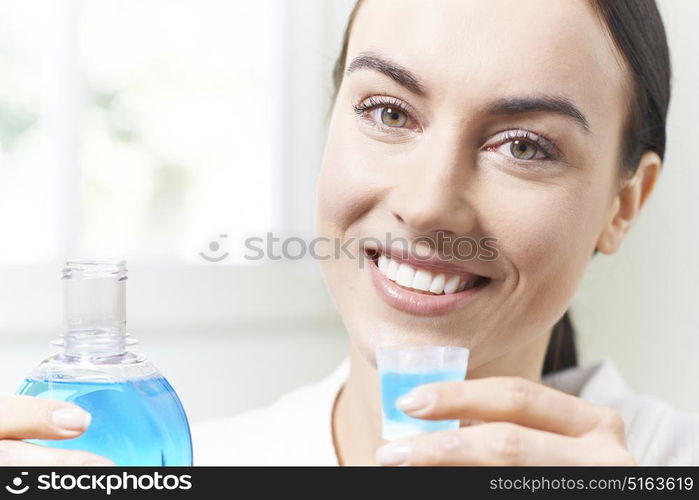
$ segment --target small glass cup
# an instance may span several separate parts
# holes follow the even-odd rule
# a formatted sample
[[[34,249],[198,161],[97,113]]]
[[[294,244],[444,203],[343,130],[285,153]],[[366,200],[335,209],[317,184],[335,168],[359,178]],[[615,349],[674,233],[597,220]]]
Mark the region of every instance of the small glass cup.
[[[470,350],[468,348],[447,346],[383,346],[376,349],[377,366],[379,374],[382,405],[383,439],[388,440],[399,439],[426,432],[455,429],[459,427],[460,420],[427,420],[410,417],[396,406],[397,398],[407,394],[420,385],[435,382],[465,380]]]

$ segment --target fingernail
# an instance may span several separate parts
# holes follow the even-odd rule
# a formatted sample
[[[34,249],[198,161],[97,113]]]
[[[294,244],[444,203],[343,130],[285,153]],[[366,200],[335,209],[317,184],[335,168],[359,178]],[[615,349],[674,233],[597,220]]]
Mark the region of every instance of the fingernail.
[[[383,446],[377,450],[376,457],[375,457],[378,463],[384,465],[400,465],[407,462],[410,452],[410,447],[408,443],[394,442]]]
[[[416,389],[410,393],[399,398],[396,403],[399,409],[406,411],[415,411],[424,409],[430,405],[434,401],[436,394],[431,390],[422,390]]]
[[[52,420],[55,425],[66,430],[81,430],[88,427],[91,421],[91,416],[89,412],[74,408],[62,408],[54,411],[52,415]]]

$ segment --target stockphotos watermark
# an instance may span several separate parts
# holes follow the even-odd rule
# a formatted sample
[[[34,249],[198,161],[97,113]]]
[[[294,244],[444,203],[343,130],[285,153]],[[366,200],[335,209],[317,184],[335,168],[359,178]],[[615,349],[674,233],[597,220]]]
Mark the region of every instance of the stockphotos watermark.
[[[163,490],[167,491],[180,490],[190,490],[192,486],[192,479],[190,474],[163,474],[159,472],[136,474],[127,472],[104,474],[93,474],[87,473],[81,474],[53,472],[36,476],[36,484],[30,485],[28,479],[28,472],[23,471],[11,481],[10,485],[5,485],[5,490],[15,495],[21,495],[32,490],[54,491],[67,490],[103,491],[108,495],[115,491],[122,491]]]
[[[429,260],[436,257],[448,261],[470,261],[474,260],[493,261],[499,257],[496,237],[482,237],[477,239],[469,236],[454,237],[444,232],[438,232],[434,238],[426,236],[409,239],[402,237],[394,237],[388,232],[383,239],[372,237],[333,239],[326,237],[318,237],[307,240],[298,236],[280,237],[269,231],[264,236],[248,236],[244,241],[245,252],[242,259],[251,261],[274,260],[301,260],[309,257],[315,260],[324,260],[344,258],[358,260],[360,268],[368,257],[366,249],[388,249],[399,250],[399,256],[410,257],[414,260]],[[231,253],[224,249],[228,234],[220,234],[217,239],[209,242],[207,250],[199,253],[200,257],[209,262],[215,263],[225,261]],[[449,249],[448,255],[438,249]]]

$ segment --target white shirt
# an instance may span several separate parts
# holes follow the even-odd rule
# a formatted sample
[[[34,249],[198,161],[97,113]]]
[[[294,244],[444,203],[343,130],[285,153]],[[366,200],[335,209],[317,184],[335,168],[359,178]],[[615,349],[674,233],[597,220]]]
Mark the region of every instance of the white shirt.
[[[192,434],[194,450],[194,465],[303,465],[338,466],[333,442],[331,418],[335,400],[349,373],[349,358],[345,358],[332,372],[321,381],[294,389],[268,406],[252,410],[230,417],[210,419],[192,424]],[[699,414],[679,412],[660,400],[631,392],[611,360],[603,360],[582,368],[576,367],[545,375],[541,380],[544,384],[575,395],[593,403],[611,407],[620,412],[625,422],[627,446],[639,465],[699,465]]]

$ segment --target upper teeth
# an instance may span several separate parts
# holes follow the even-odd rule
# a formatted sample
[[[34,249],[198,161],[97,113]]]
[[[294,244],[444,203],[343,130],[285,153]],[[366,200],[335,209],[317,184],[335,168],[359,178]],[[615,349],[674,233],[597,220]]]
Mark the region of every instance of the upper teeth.
[[[424,269],[416,268],[408,264],[391,259],[382,253],[378,259],[378,269],[382,275],[402,286],[437,294],[452,294],[473,287],[479,277],[472,278],[468,280],[462,276],[457,274],[435,273]]]

